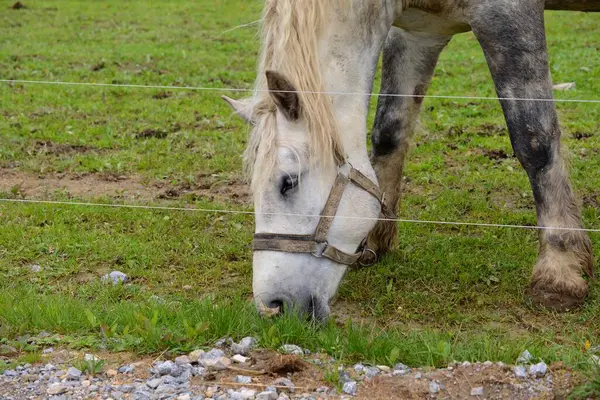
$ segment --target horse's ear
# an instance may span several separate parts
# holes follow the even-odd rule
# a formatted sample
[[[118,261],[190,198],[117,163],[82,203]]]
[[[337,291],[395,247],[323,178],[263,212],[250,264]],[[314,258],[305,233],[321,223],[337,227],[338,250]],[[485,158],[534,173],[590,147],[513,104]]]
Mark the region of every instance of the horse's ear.
[[[285,76],[277,72],[271,70],[267,70],[266,73],[268,88],[271,96],[279,109],[289,121],[295,121],[299,118],[300,112],[300,103],[296,88],[294,86]]]
[[[228,103],[231,108],[235,111],[235,113],[248,123],[253,124],[252,105],[251,99],[236,100],[223,95],[221,98]]]

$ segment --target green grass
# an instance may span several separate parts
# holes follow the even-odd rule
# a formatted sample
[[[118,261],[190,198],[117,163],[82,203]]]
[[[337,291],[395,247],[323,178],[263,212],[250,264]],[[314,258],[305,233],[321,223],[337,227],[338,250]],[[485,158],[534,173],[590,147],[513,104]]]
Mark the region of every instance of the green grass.
[[[576,367],[588,364],[581,349],[587,339],[597,344],[600,333],[600,285],[591,282],[591,294],[583,310],[562,314],[531,308],[523,299],[537,251],[537,233],[519,229],[487,228],[400,224],[399,248],[373,268],[349,272],[340,290],[339,299],[356,324],[347,325],[341,308],[335,313],[341,322],[319,329],[288,317],[273,322],[258,319],[248,302],[251,296],[251,239],[253,222],[251,216],[0,203],[0,335],[11,341],[22,333],[44,330],[64,334],[72,347],[105,346],[111,350],[182,351],[208,344],[223,336],[256,335],[267,348],[291,342],[347,359],[389,363],[393,357],[410,365],[442,365],[452,360],[499,360],[511,363],[525,347],[546,361],[562,360]],[[0,84],[0,166],[36,176],[134,176],[147,184],[203,186],[208,182],[239,182],[247,129],[219,98],[220,92],[8,84]],[[188,2],[92,1],[25,1],[29,9],[14,11],[8,1],[0,1],[0,77],[5,79],[250,88],[254,78],[257,49],[256,27],[227,30],[259,18],[261,2],[234,0]],[[527,178],[512,153],[498,102],[425,99],[421,126],[406,170],[407,180],[401,218],[529,225],[535,224],[535,211]],[[546,14],[552,76],[555,83],[576,81],[577,90],[555,93],[559,99],[597,98],[600,91],[600,65],[597,61],[600,15],[552,12]],[[585,225],[600,229],[600,108],[597,104],[557,103],[565,144],[570,148],[573,184],[583,201]],[[429,94],[494,96],[493,86],[480,48],[471,33],[455,37],[442,56]],[[156,205],[250,209],[203,198],[183,198],[157,201]],[[126,286],[107,287],[97,282],[100,276],[117,268],[132,277]],[[68,200],[68,193],[47,193],[47,199]],[[19,197],[19,188],[11,188],[2,197]],[[600,234],[591,234],[595,249],[600,249]],[[41,273],[30,272],[32,263],[43,266]],[[114,202],[118,199],[102,198],[93,201]]]
[[[538,357],[548,362],[563,360],[574,366],[586,362],[584,355],[574,353],[557,342],[551,331],[543,332],[526,341],[501,331],[483,332],[460,330],[408,330],[394,328],[382,329],[369,325],[354,324],[349,320],[341,326],[332,322],[325,326],[315,326],[290,315],[274,320],[262,320],[247,302],[236,300],[215,303],[213,299],[163,302],[153,298],[128,300],[127,292],[136,290],[122,286],[98,285],[93,296],[86,298],[79,296],[68,297],[57,294],[37,293],[30,288],[16,287],[9,293],[0,294],[0,311],[4,322],[0,330],[0,335],[13,338],[26,332],[37,332],[43,329],[52,331],[65,337],[47,339],[43,344],[56,342],[75,347],[100,347],[115,351],[129,350],[154,353],[165,351],[184,352],[212,343],[225,335],[237,339],[250,335],[257,337],[261,346],[275,348],[287,343],[294,343],[314,351],[323,351],[337,357],[340,362],[360,361],[378,364],[392,364],[399,360],[411,366],[442,366],[454,360],[498,360],[511,363],[525,347]],[[29,351],[37,349],[30,344]]]

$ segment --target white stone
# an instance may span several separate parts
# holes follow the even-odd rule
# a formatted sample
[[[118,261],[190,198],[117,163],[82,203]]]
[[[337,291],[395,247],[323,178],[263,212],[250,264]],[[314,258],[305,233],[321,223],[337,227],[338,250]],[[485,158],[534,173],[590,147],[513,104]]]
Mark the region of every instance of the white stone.
[[[183,355],[175,358],[175,363],[179,365],[187,364],[191,363],[191,358],[185,355]]]
[[[82,373],[80,370],[74,367],[70,367],[67,371],[67,379],[72,380],[77,380],[81,377]]]
[[[47,388],[46,393],[49,395],[58,395],[66,392],[68,388],[60,383],[53,383]]]
[[[231,359],[233,361],[237,363],[246,363],[249,359],[249,358],[239,354],[235,354]]]
[[[433,393],[438,393],[441,389],[441,388],[440,384],[436,381],[430,381],[428,386],[429,390],[430,393],[435,394]]]
[[[198,349],[191,352],[188,356],[191,362],[198,362],[199,358],[206,352],[203,350]]]
[[[253,399],[255,396],[257,391],[245,388],[242,388],[239,392],[242,398],[242,399],[247,400]]]
[[[275,392],[269,391],[265,391],[256,395],[256,400],[275,400],[278,398],[278,394]]]
[[[99,358],[96,356],[92,354],[86,353],[84,356],[84,360],[87,361],[95,362],[99,361]]]
[[[231,364],[231,360],[229,358],[225,357],[218,357],[220,358],[212,359],[214,358],[202,360],[201,359],[201,363],[205,368],[215,370],[224,370],[228,368]]]
[[[232,352],[240,354],[245,356],[249,354],[252,348],[256,345],[257,341],[254,337],[246,337],[241,340],[239,344],[237,343],[233,343],[231,344],[231,348]]]
[[[519,378],[523,378],[527,377],[527,371],[525,367],[523,366],[515,366],[513,370],[514,374]]]
[[[471,389],[470,395],[473,396],[482,396],[484,393],[484,388],[482,387],[475,387]]]
[[[528,364],[533,360],[533,356],[532,355],[528,350],[524,350],[517,359],[516,362],[516,364]]]
[[[102,281],[106,282],[110,282],[114,284],[115,285],[126,282],[128,280],[128,276],[124,273],[120,271],[112,271],[112,272],[102,277]]]
[[[238,375],[234,378],[234,382],[244,384],[248,384],[252,383],[252,379],[250,376]]]
[[[42,266],[37,264],[34,264],[30,266],[30,270],[35,273],[40,272],[42,270]]]
[[[352,395],[356,395],[358,388],[357,382],[352,380],[344,383],[343,388],[343,392]]]
[[[530,366],[529,373],[531,375],[540,378],[538,377],[543,377],[547,372],[547,366],[543,361],[541,362]]]

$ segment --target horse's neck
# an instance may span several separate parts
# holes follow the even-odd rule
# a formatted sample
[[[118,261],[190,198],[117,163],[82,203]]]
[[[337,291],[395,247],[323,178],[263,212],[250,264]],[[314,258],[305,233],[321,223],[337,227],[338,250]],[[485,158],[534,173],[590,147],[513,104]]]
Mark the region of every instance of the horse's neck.
[[[320,44],[321,62],[325,90],[331,93],[335,114],[339,122],[344,148],[350,157],[366,156],[366,123],[370,96],[367,94],[372,92],[373,81],[381,48],[393,19],[393,15],[388,14],[384,7],[378,6],[369,7],[356,5],[350,15],[333,21],[327,29]],[[365,95],[346,95],[333,93],[365,93]]]

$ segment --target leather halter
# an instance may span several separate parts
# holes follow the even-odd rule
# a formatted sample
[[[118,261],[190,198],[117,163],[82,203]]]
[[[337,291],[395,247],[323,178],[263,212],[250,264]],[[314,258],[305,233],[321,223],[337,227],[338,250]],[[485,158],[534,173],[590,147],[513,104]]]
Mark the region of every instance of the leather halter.
[[[254,235],[253,246],[253,251],[274,251],[292,253],[307,253],[319,258],[326,258],[340,264],[351,265],[359,263],[363,266],[373,265],[377,260],[376,254],[371,250],[366,248],[366,237],[362,242],[355,253],[346,253],[329,244],[327,240],[329,231],[346,187],[350,182],[367,192],[377,199],[381,206],[381,212],[385,218],[392,218],[385,203],[385,195],[379,189],[378,185],[348,163],[346,163],[340,167],[326,203],[320,215],[320,220],[313,235],[280,234],[272,233],[258,233]],[[373,261],[369,263],[361,263],[361,257],[371,252]],[[347,175],[342,170],[346,164],[350,167]]]

